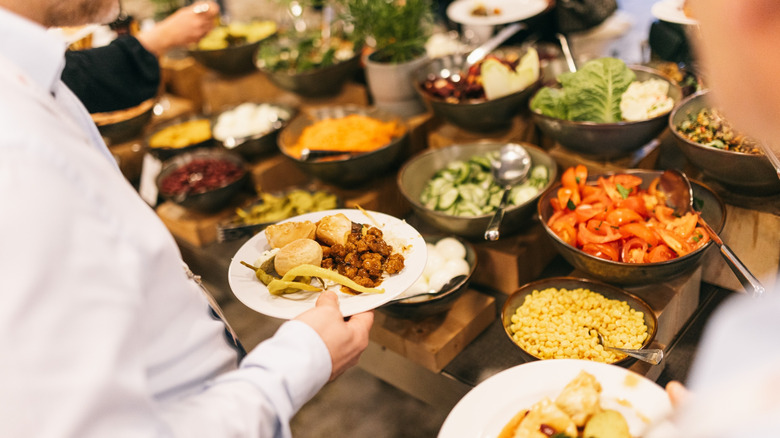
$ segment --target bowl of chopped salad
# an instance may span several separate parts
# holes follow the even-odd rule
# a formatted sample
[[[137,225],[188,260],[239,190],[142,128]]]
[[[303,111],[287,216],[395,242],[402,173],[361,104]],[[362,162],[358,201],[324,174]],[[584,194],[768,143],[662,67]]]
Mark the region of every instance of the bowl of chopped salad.
[[[538,203],[538,216],[557,251],[573,266],[593,277],[611,284],[628,285],[656,284],[692,271],[698,266],[704,253],[712,244],[708,234],[699,226],[697,214],[689,213],[681,217],[675,216],[673,209],[666,207],[661,194],[656,189],[662,170],[629,169],[609,174],[590,174],[583,164],[568,168],[562,173],[561,180],[541,196]],[[691,181],[693,192],[693,207],[716,232],[720,232],[725,222],[726,212],[724,203],[711,189],[695,181]]]
[[[710,103],[709,90],[702,90],[686,98],[674,109],[669,118],[669,126],[680,149],[693,166],[701,170],[703,175],[716,181],[730,190],[753,195],[770,195],[780,192],[780,179],[757,141],[735,130],[721,112]]]
[[[621,60],[614,58],[600,58],[585,63],[578,71],[562,73],[558,76],[556,85],[542,87],[529,102],[532,118],[543,134],[568,149],[593,158],[608,159],[629,155],[640,149],[661,134],[666,127],[669,113],[682,98],[682,90],[676,83],[656,70],[642,66],[628,66]]]
[[[404,164],[397,176],[399,190],[411,205],[416,214],[426,222],[445,233],[476,240],[482,238],[493,214],[500,202],[503,190],[493,179],[490,171],[491,161],[497,159],[499,151],[506,143],[498,142],[455,144],[445,148],[429,150],[416,155]],[[531,156],[532,166],[527,180],[511,189],[509,196],[509,203],[499,233],[504,236],[520,230],[534,214],[536,201],[553,183],[557,175],[557,164],[551,156],[541,149],[528,143],[520,143]]]
[[[274,40],[260,47],[256,55],[255,64],[260,71],[264,73],[273,84],[285,90],[290,91],[304,97],[326,97],[336,95],[342,90],[343,86],[360,68],[360,46],[345,36],[333,35],[324,41],[321,31],[301,33],[290,32],[280,35]]]

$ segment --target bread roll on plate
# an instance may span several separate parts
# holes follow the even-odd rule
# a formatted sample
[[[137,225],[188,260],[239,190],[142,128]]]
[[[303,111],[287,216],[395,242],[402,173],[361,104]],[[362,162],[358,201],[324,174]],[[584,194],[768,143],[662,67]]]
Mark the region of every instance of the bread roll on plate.
[[[266,226],[265,232],[269,245],[273,248],[281,248],[295,240],[300,239],[315,239],[316,225],[308,220],[303,222],[288,222]]]
[[[291,269],[299,265],[308,264],[320,267],[323,256],[322,248],[319,243],[311,239],[304,238],[295,240],[287,244],[280,249],[276,255],[274,261],[274,268],[279,275],[283,276]]]
[[[346,244],[348,237],[352,230],[352,223],[350,219],[342,213],[324,217],[318,222],[316,230],[316,238],[325,245],[332,246],[335,244]]]

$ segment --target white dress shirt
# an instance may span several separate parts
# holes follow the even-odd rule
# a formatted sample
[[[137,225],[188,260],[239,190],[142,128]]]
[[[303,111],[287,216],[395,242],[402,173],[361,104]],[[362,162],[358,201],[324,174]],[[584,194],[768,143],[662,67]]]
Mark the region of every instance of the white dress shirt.
[[[322,341],[310,327],[298,321],[286,322],[273,337],[251,351],[237,368],[235,351],[227,344],[222,323],[210,316],[206,300],[195,283],[186,277],[175,241],[151,208],[146,205],[120,172],[85,110],[60,80],[65,44],[38,25],[0,8],[0,297],[0,437],[108,437],[137,436],[224,437],[289,436],[289,419],[326,383],[331,371],[330,354]]]

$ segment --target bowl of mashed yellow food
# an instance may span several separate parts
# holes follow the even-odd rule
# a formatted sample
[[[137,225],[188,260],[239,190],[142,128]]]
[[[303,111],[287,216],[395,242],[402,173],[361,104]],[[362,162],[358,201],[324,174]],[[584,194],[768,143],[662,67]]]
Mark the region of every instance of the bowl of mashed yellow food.
[[[211,121],[208,117],[197,115],[177,118],[154,126],[146,136],[146,144],[149,152],[158,159],[165,160],[183,152],[188,152],[199,148],[215,146],[212,132]]]
[[[277,27],[276,22],[264,20],[254,20],[245,22],[232,22],[226,25],[217,26],[207,34],[193,47],[189,48],[189,54],[198,62],[210,69],[226,75],[235,75],[244,74],[255,70],[254,59],[260,44],[269,37],[276,33]]]
[[[278,138],[279,147],[282,153],[291,159],[305,172],[325,182],[345,187],[350,187],[384,174],[397,167],[405,156],[410,153],[409,129],[405,122],[396,115],[376,108],[351,105],[338,105],[312,108],[302,113],[283,129]]]

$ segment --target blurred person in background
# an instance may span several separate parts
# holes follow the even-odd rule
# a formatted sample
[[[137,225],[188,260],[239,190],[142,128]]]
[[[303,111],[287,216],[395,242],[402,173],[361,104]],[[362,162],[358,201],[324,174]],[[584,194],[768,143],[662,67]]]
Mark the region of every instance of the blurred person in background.
[[[90,113],[109,112],[133,107],[155,96],[159,91],[161,76],[158,58],[174,48],[185,47],[198,41],[215,26],[215,19],[219,16],[220,8],[216,2],[210,1],[196,3],[179,9],[150,28],[134,34],[120,35],[106,46],[82,50],[68,50],[65,55],[66,63],[62,75],[62,80],[79,98]]]
[[[666,388],[677,408],[673,421],[677,430],[664,436],[720,438],[738,438],[762,436],[778,436],[780,429],[780,311],[780,293],[774,290],[759,298],[742,295],[733,296],[717,310],[708,323],[687,381],[689,392],[678,382],[671,382]],[[776,46],[780,38],[780,4],[775,0],[689,0],[690,5],[699,25],[691,40],[713,94],[715,104],[740,131],[767,142],[770,148],[767,153],[780,154],[780,89],[777,85],[777,76],[780,71],[780,53]]]
[[[3,283],[3,304],[0,308],[0,436],[7,437],[289,437],[289,420],[320,388],[356,363],[367,344],[374,314],[367,312],[343,319],[335,293],[323,293],[313,308],[281,326],[275,335],[241,358],[225,334],[225,324],[212,316],[207,298],[182,261],[178,247],[163,223],[122,175],[83,105],[60,79],[67,44],[46,28],[111,22],[118,14],[118,0],[0,0],[0,199],[4,208],[0,218],[0,273]]]

